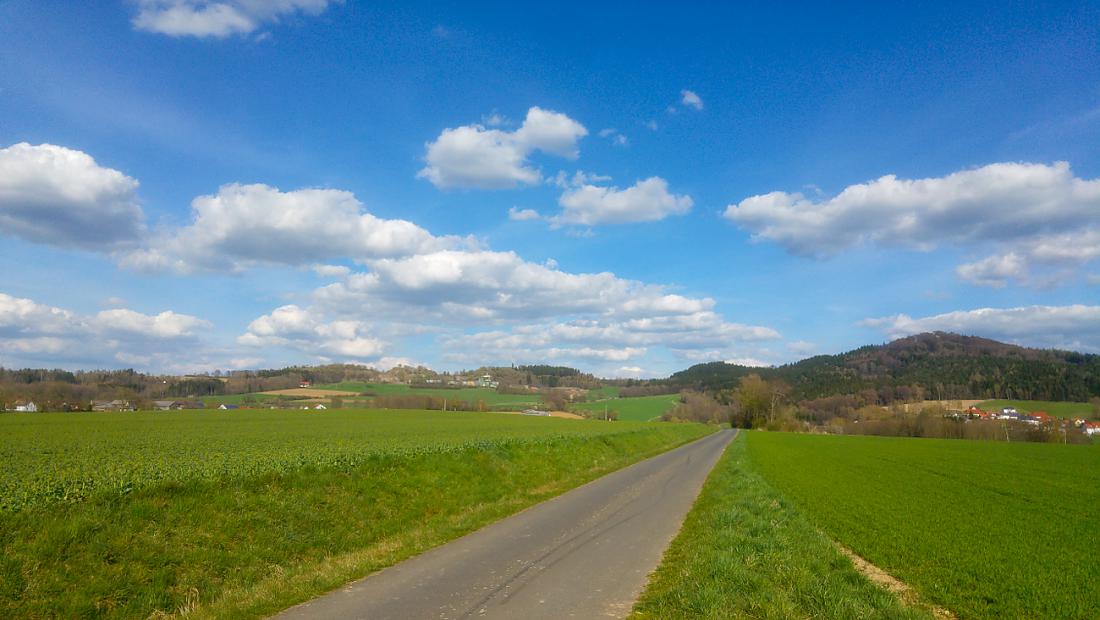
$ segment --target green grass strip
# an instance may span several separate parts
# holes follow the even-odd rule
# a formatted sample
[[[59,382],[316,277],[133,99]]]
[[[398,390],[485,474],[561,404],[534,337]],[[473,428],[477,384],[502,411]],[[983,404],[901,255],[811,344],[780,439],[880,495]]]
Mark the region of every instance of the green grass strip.
[[[903,607],[896,597],[867,581],[837,548],[755,471],[747,454],[745,432],[732,443],[708,479],[696,503],[632,614],[634,620],[661,618],[857,618],[874,619],[931,618],[925,612]]]
[[[53,505],[0,514],[0,618],[147,618],[152,617],[261,618],[452,539],[609,472],[713,431],[705,426],[664,424],[622,433],[510,441],[445,451],[371,455],[351,469],[311,467],[265,473],[247,479],[201,478],[138,489],[126,495],[98,494],[78,503]]]

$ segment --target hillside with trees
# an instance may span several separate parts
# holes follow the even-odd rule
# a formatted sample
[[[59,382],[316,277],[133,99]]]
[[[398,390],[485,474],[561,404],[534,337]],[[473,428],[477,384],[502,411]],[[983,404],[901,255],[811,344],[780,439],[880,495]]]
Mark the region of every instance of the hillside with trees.
[[[858,396],[862,403],[883,405],[903,401],[963,399],[1020,399],[1058,401],[1086,401],[1100,394],[1100,356],[1067,351],[1032,349],[972,336],[935,332],[906,337],[883,345],[865,346],[846,353],[812,357],[796,363],[772,368],[756,368],[716,362],[697,365],[672,375],[666,382],[671,386],[697,390],[714,391],[735,388],[742,378],[755,374],[767,380],[778,380],[789,387],[788,399],[796,402],[848,395]]]

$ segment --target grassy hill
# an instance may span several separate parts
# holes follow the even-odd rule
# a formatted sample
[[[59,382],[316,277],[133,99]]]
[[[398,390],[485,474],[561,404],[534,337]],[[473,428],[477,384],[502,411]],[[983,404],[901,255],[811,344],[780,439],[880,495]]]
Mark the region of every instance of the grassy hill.
[[[756,368],[716,362],[697,365],[672,375],[667,381],[672,385],[701,389],[734,388],[740,378],[755,373],[767,379],[781,379],[791,386],[793,399],[802,400],[874,390],[881,402],[977,398],[1083,402],[1100,395],[1100,355],[1064,351],[1032,349],[981,338],[940,332],[912,336],[881,345],[866,346],[843,354],[816,356],[793,364],[772,368]]]

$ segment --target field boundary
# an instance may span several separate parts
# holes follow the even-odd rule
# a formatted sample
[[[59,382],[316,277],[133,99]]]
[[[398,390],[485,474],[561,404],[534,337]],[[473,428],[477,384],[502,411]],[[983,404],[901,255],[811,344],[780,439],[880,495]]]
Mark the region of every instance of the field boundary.
[[[835,547],[852,562],[853,566],[870,581],[897,596],[902,603],[907,606],[922,609],[931,613],[939,620],[957,620],[956,616],[948,610],[924,601],[912,587],[857,554],[822,532],[822,534],[832,540]]]

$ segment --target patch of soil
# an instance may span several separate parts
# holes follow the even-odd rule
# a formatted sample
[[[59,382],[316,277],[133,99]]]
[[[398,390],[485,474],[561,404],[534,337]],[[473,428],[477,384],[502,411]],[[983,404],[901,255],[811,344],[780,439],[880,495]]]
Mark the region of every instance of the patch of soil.
[[[852,562],[856,569],[874,583],[896,595],[906,606],[922,608],[930,612],[939,620],[956,620],[955,616],[948,610],[922,602],[917,594],[906,584],[840,544],[834,543],[839,550]]]

